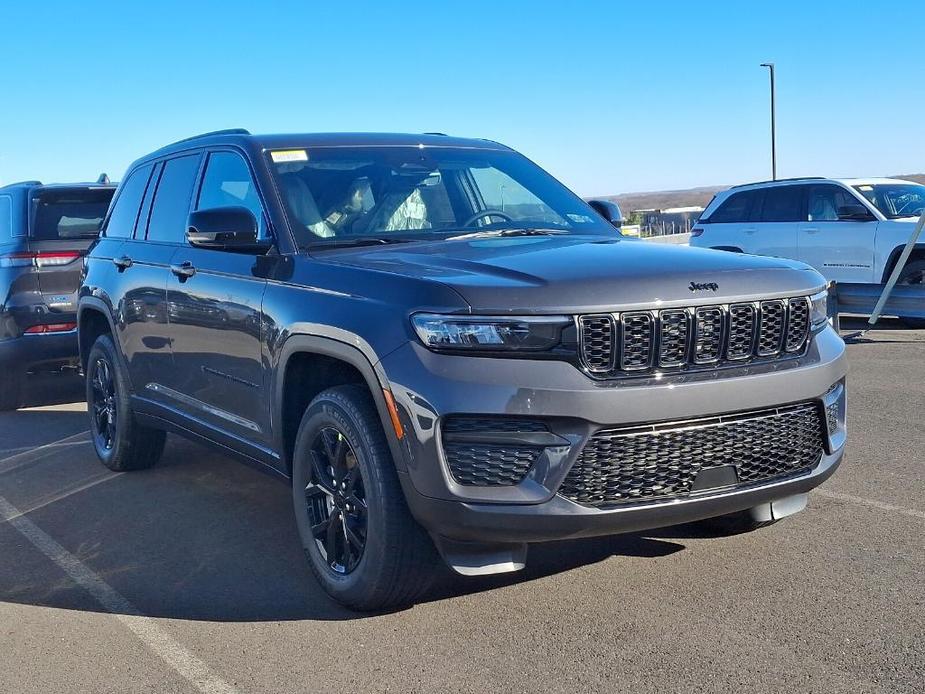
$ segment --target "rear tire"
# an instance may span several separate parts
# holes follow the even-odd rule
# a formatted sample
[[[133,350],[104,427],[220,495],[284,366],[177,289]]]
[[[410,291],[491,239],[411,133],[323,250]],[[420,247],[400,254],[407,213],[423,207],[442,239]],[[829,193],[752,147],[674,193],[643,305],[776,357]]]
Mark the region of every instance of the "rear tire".
[[[166,436],[165,431],[142,426],[135,420],[130,407],[129,381],[118,357],[115,345],[109,335],[100,335],[89,352],[86,373],[86,390],[91,436],[98,459],[110,469],[118,472],[151,468],[160,458],[164,448]]]
[[[381,423],[370,394],[364,386],[344,385],[325,390],[311,402],[302,418],[294,449],[292,489],[296,522],[311,569],[324,590],[336,601],[354,610],[379,610],[413,603],[429,589],[436,572],[438,557],[430,537],[415,521],[408,510]]]
[[[22,390],[24,375],[14,371],[8,375],[3,376],[3,382],[0,386],[0,411],[10,411],[18,409],[22,404]]]
[[[898,285],[910,285],[919,287],[925,289],[925,260],[917,260],[907,264],[904,268],[897,282]],[[911,328],[920,329],[925,329],[925,319],[921,318],[900,317],[904,324]]]

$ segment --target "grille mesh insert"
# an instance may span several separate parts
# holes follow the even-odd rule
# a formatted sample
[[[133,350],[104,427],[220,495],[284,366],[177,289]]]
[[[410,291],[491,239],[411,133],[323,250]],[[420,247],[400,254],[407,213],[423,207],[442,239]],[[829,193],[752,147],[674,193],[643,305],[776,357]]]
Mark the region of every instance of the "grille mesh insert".
[[[761,356],[770,356],[780,352],[784,333],[785,310],[783,301],[768,301],[760,303],[759,329],[759,336],[757,354]]]
[[[595,371],[609,371],[613,366],[614,344],[614,325],[613,318],[609,315],[591,315],[580,317],[579,321],[580,325],[584,362],[588,369]]]
[[[521,482],[539,455],[541,449],[535,447],[507,445],[455,443],[449,442],[444,444],[444,450],[452,475],[460,484],[476,486],[511,486]]]
[[[635,370],[648,368],[652,361],[652,330],[653,318],[649,312],[623,313],[622,347],[620,364],[624,370]]]
[[[580,504],[601,507],[635,501],[687,497],[698,473],[703,468],[727,465],[735,466],[739,484],[749,484],[806,472],[817,464],[823,453],[823,425],[819,406],[812,402],[786,408],[698,420],[599,432],[590,438],[559,489],[561,495]]]
[[[750,304],[737,304],[729,307],[729,333],[727,341],[727,358],[731,360],[747,359],[752,353],[755,330],[755,307]]]
[[[695,334],[694,361],[699,364],[710,363],[719,360],[723,344],[723,311],[721,307],[702,307],[695,310]]]
[[[801,298],[788,300],[789,312],[785,346],[786,352],[793,352],[801,349],[808,333],[810,316],[809,304],[808,300]]]
[[[687,312],[683,310],[665,310],[660,312],[659,366],[676,366],[684,363],[687,358],[687,350],[689,325]]]

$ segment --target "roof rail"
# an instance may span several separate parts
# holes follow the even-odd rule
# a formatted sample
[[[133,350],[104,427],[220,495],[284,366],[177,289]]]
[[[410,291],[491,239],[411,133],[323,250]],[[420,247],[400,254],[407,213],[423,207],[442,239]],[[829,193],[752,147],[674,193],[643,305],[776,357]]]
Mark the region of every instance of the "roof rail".
[[[168,146],[179,144],[213,136],[224,135],[248,135],[252,134],[246,129],[240,128],[231,128],[207,132],[184,138],[172,143]]]
[[[26,181],[11,182],[11,183],[0,186],[0,188],[5,188],[17,186],[38,185],[42,185],[42,182],[38,180],[24,180]]]
[[[804,177],[781,178],[747,183],[731,186],[731,189],[735,189],[755,185],[760,185],[770,183],[776,183],[815,180],[826,180],[826,177],[816,176],[808,176]]]

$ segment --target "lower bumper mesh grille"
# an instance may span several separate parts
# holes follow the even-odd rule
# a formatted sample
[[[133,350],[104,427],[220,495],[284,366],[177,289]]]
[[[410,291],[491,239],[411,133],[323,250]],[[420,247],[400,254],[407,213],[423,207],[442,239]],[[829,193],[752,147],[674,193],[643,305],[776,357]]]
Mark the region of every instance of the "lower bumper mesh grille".
[[[443,451],[452,476],[460,484],[468,486],[492,487],[516,485],[522,482],[543,451],[542,444],[530,445],[522,441],[524,435],[549,432],[547,426],[541,421],[517,418],[455,415],[446,418],[442,425]]]
[[[521,482],[540,454],[540,448],[520,446],[448,443],[443,447],[452,475],[460,484],[474,486],[511,486]]]
[[[819,406],[813,402],[783,408],[690,421],[674,422],[598,432],[588,441],[560,488],[559,494],[580,504],[600,507],[636,501],[687,497],[701,469],[734,465],[738,484],[744,485],[807,472],[819,462],[823,453],[823,425]]]

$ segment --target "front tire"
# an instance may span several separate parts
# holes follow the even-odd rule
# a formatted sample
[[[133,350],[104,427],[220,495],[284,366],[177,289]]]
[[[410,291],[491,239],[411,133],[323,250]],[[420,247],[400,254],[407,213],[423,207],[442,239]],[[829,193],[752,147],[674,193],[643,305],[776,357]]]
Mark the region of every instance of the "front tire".
[[[434,576],[437,557],[433,543],[408,510],[378,414],[368,390],[357,385],[343,385],[324,391],[313,400],[303,416],[295,445],[292,480],[293,501],[297,526],[311,569],[324,590],[336,601],[354,610],[379,610],[412,603],[428,590]]]
[[[110,469],[118,472],[151,468],[160,458],[164,448],[166,435],[164,431],[145,427],[136,422],[130,408],[130,395],[127,375],[118,358],[115,346],[110,335],[101,335],[95,342],[89,353],[86,372],[86,390],[91,436],[98,459]]]
[[[925,289],[925,260],[917,260],[907,264],[904,268],[897,282],[898,285],[910,285]],[[909,327],[917,329],[925,329],[925,319],[921,318],[900,317],[903,322]]]

